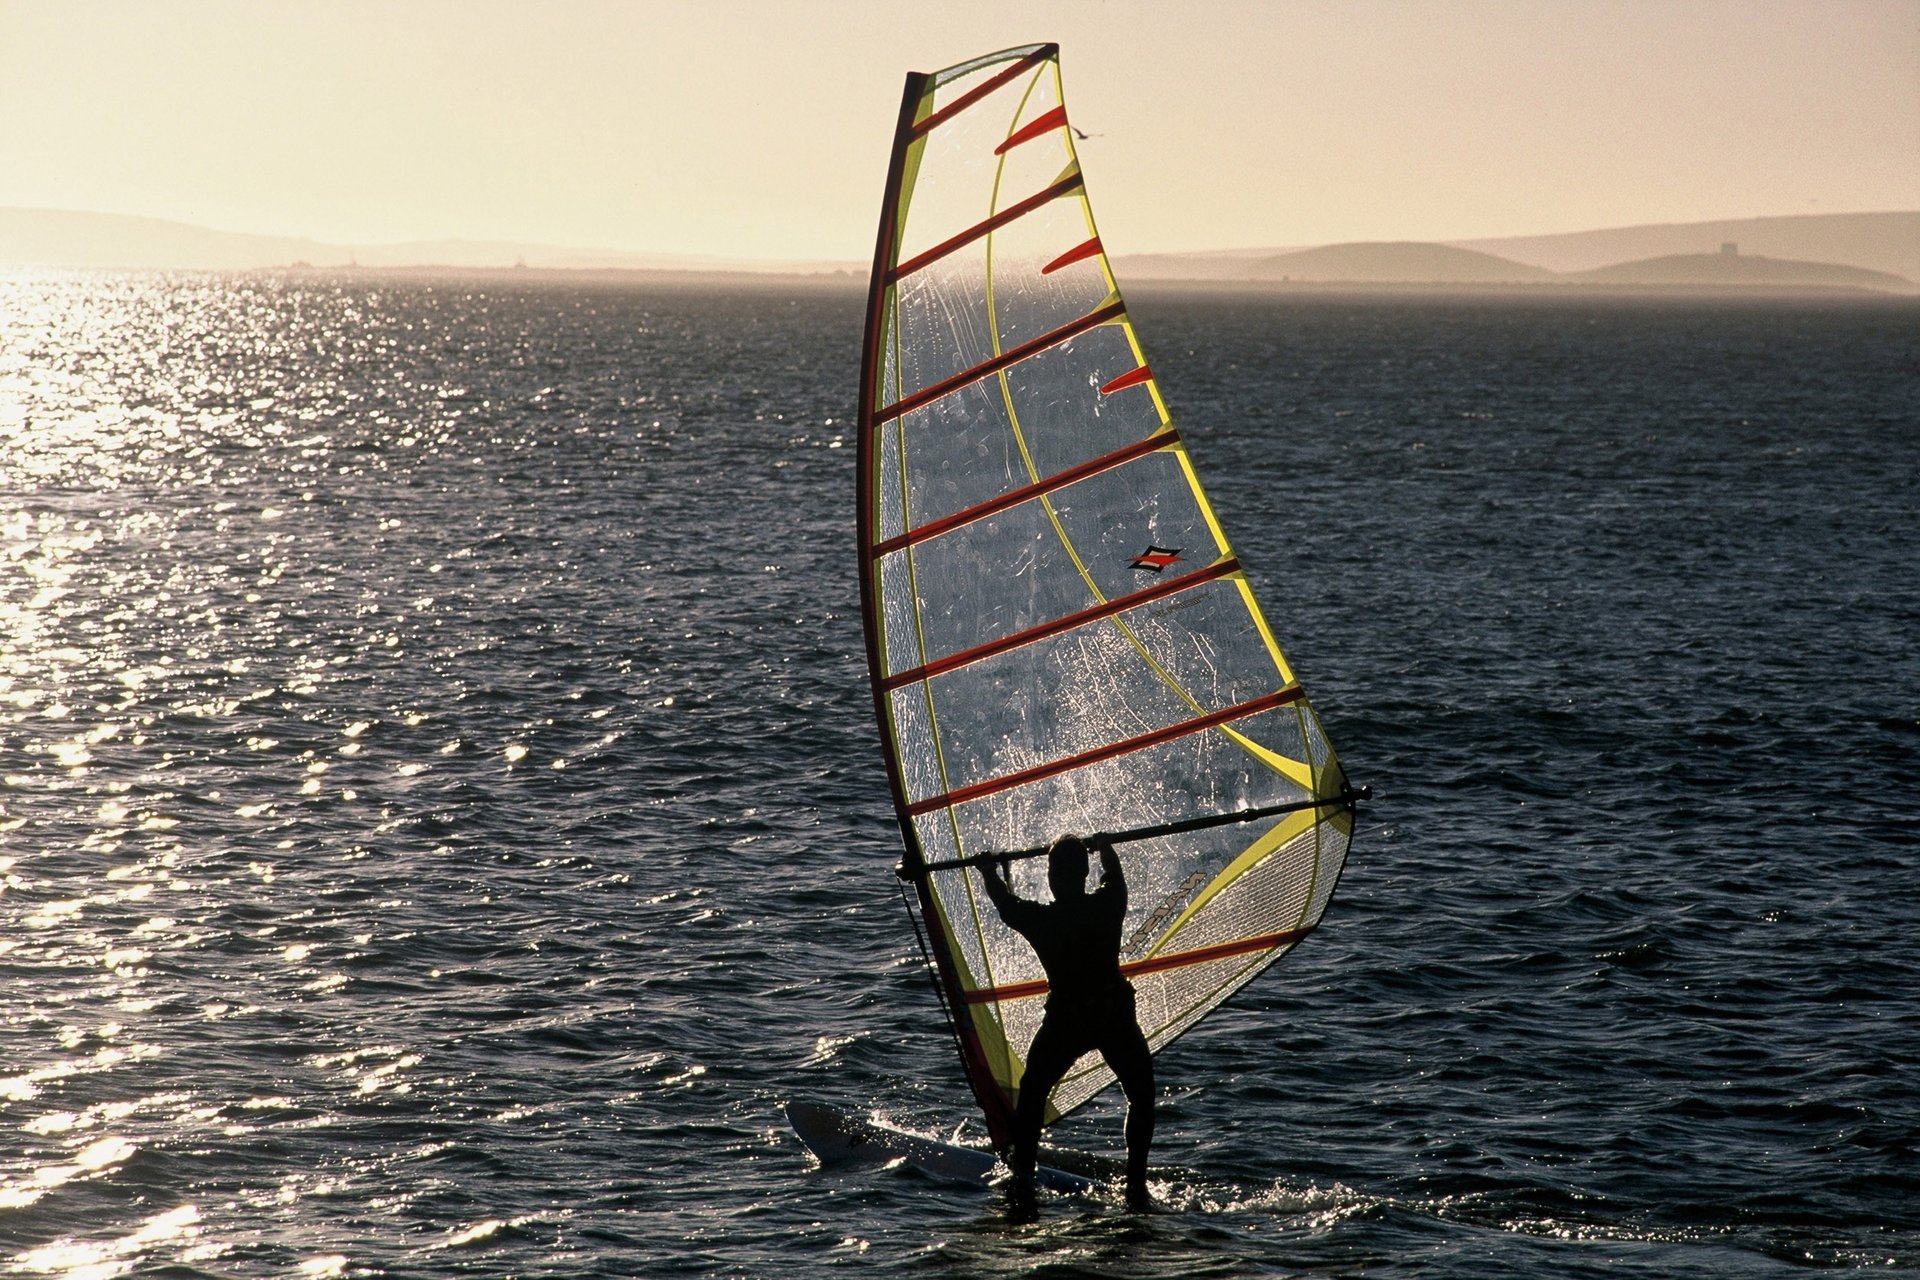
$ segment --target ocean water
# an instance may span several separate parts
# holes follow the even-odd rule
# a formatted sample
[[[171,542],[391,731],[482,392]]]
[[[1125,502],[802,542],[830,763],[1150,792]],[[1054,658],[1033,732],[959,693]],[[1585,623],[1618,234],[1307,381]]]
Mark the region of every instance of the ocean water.
[[[865,682],[853,549],[854,409],[861,299],[853,289],[678,291],[589,281],[41,274],[0,279],[0,1275],[121,1276],[1771,1277],[1920,1265],[1920,310],[1892,301],[1288,295],[1264,299],[1135,292],[1134,313],[1196,461],[1352,776],[1375,794],[1324,929],[1160,1059],[1159,1214],[1063,1199],[1016,1226],[999,1195],[898,1170],[818,1170],[784,1124],[782,1102],[808,1097],[928,1133],[978,1130],[889,869],[899,852]],[[1121,1107],[1105,1097],[1058,1127],[1063,1144],[1117,1152]]]

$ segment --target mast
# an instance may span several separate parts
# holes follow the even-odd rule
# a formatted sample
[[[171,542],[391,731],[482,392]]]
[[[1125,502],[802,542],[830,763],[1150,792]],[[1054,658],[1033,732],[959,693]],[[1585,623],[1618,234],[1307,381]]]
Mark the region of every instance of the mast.
[[[948,940],[923,869],[927,861],[911,818],[883,682],[882,629],[877,590],[877,482],[876,411],[883,399],[885,321],[903,216],[902,197],[908,154],[929,96],[931,76],[909,72],[899,111],[876,242],[864,332],[858,414],[858,536],[863,624],[875,713],[903,844],[902,877],[914,885],[922,940],[933,961],[942,1007],[955,1040],[967,1080],[985,1116],[992,1146],[1004,1150],[1012,1141],[1012,1108],[996,1085],[972,1022],[960,1012],[966,1006]]]

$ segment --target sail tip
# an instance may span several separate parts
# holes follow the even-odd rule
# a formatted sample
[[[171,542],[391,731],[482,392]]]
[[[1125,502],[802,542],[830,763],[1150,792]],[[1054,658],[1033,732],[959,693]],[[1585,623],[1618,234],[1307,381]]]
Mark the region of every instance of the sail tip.
[[[1033,65],[1057,58],[1059,53],[1058,42],[1043,42],[1034,44],[1011,47],[987,54],[929,73],[914,73],[939,83],[946,83],[985,68],[1008,62]]]

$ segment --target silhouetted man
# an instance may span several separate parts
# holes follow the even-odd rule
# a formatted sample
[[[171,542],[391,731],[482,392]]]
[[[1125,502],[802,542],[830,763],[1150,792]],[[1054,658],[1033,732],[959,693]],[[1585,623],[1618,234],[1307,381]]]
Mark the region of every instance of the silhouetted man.
[[[1045,968],[1049,989],[1042,1024],[1030,1047],[1017,1096],[1011,1156],[1016,1205],[1031,1208],[1038,1141],[1048,1096],[1066,1071],[1086,1052],[1098,1050],[1123,1085],[1127,1101],[1127,1202],[1137,1212],[1150,1207],[1146,1189],[1147,1157],[1154,1127],[1152,1055],[1136,1018],[1134,990],[1120,972],[1119,955],[1127,898],[1122,868],[1111,844],[1098,845],[1102,871],[1100,886],[1090,894],[1086,887],[1089,865],[1087,844],[1067,835],[1049,849],[1049,904],[1020,899],[1006,882],[1007,864],[1004,860],[982,878],[1003,920],[1030,943]]]

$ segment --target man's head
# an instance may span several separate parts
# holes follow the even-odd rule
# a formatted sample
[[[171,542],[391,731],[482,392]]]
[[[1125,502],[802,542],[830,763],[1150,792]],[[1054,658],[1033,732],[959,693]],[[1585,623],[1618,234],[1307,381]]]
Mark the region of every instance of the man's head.
[[[1059,838],[1049,847],[1049,884],[1054,900],[1084,895],[1089,868],[1088,849],[1078,836],[1068,835]]]

